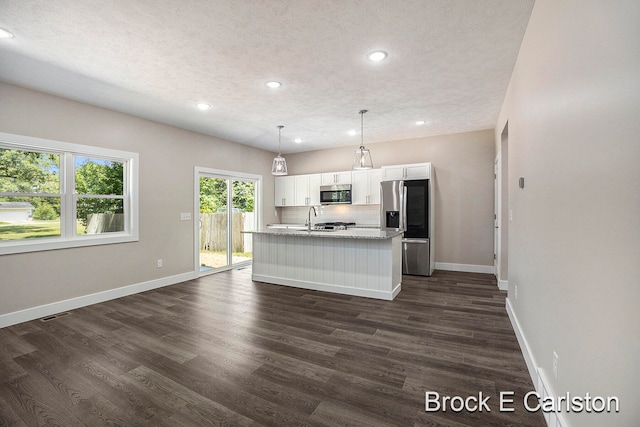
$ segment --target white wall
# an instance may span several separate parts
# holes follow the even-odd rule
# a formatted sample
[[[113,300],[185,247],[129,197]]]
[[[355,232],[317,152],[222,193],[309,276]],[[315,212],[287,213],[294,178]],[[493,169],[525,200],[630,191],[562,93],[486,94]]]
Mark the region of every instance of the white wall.
[[[222,140],[11,85],[0,83],[0,131],[16,134],[80,144],[138,152],[140,161],[140,238],[140,242],[0,256],[0,316],[21,310],[168,277],[179,276],[195,270],[193,221],[180,221],[180,212],[193,212],[194,166],[257,174],[263,175],[263,223],[274,222],[273,191],[273,177],[270,172],[273,153]],[[156,268],[156,259],[164,259],[164,269]]]
[[[495,131],[496,148],[500,148],[501,132],[508,120],[509,207],[513,212],[513,220],[509,225],[509,300],[535,363],[549,380],[554,394],[617,396],[620,400],[620,414],[568,414],[564,417],[572,426],[637,426],[640,419],[640,217],[640,26],[640,3],[636,0],[617,0],[609,2],[598,0],[537,0],[521,47],[508,92]],[[554,379],[552,369],[552,351],[559,354],[558,379]],[[525,177],[525,189],[517,189],[518,177]]]
[[[384,142],[365,145],[371,150],[374,167],[412,163],[431,162],[434,168],[435,200],[435,250],[436,262],[480,266],[493,266],[493,170],[495,151],[492,129],[479,131],[406,140]],[[289,174],[326,172],[350,170],[356,146],[286,155]]]

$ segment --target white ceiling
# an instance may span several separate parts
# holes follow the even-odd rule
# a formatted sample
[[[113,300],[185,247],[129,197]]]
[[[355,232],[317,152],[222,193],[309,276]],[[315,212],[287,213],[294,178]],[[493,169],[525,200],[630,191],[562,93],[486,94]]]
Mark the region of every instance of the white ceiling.
[[[534,0],[146,0],[0,0],[0,26],[16,35],[13,39],[0,40],[0,80],[271,151],[277,151],[277,125],[282,124],[282,153],[288,153],[359,144],[360,136],[348,136],[348,130],[360,130],[360,109],[370,110],[364,117],[364,142],[369,143],[494,128]],[[388,52],[388,58],[379,64],[369,62],[364,55],[378,49]],[[264,86],[270,79],[284,83],[277,91]],[[195,107],[197,102],[206,101],[213,107],[204,113]],[[421,127],[414,123],[419,120],[429,121]],[[292,141],[296,137],[304,139],[299,145]]]

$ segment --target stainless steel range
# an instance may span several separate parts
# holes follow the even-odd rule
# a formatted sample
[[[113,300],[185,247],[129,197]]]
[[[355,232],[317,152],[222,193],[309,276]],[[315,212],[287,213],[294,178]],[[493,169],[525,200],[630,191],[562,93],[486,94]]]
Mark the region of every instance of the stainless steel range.
[[[327,222],[323,223],[318,223],[314,225],[314,229],[319,230],[345,230],[349,227],[352,227],[356,225],[354,222]]]

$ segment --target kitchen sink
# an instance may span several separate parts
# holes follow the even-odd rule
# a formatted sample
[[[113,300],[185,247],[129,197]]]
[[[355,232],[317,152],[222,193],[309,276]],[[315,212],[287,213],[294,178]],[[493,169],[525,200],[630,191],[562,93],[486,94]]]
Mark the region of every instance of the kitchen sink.
[[[298,229],[289,229],[292,231],[299,232],[303,232],[320,233],[333,232],[338,231],[335,229],[312,229],[310,230],[306,229],[302,230]]]

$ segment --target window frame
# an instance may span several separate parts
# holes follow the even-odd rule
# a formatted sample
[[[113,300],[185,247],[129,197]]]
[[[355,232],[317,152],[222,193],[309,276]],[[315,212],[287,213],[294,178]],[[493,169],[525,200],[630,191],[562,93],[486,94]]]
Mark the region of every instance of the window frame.
[[[64,142],[5,133],[0,132],[0,147],[11,150],[34,151],[60,155],[59,175],[60,193],[49,196],[60,196],[60,236],[18,240],[0,240],[0,255],[41,251],[139,241],[139,181],[138,177],[139,159],[138,153]],[[76,156],[119,162],[123,162],[123,202],[125,214],[125,230],[121,232],[113,232],[85,235],[76,235],[76,200],[83,195],[75,194],[75,171],[74,160]],[[46,196],[48,194],[0,192],[0,197],[25,196]]]

